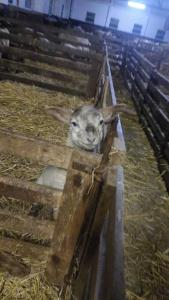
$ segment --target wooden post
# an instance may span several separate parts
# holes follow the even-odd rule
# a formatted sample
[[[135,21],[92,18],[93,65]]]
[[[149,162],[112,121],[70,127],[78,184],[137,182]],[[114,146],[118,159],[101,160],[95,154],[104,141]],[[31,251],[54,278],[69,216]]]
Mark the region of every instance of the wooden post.
[[[89,174],[73,169],[72,165],[73,163],[73,157],[69,167],[68,172],[62,199],[62,205],[58,213],[58,217],[56,221],[52,244],[47,265],[46,274],[49,281],[58,285],[61,286],[63,285],[65,276],[68,272],[70,264],[75,248],[76,243],[80,232],[83,221],[86,208],[86,202],[84,201],[84,197],[88,191],[90,182],[89,178],[90,178]]]

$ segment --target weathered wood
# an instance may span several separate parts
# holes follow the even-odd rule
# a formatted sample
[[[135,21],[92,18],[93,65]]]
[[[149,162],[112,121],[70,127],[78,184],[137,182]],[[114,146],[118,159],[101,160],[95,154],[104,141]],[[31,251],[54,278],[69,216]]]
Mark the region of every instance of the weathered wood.
[[[12,232],[13,231],[14,231],[21,235],[27,235],[28,239],[31,237],[33,237],[40,240],[51,240],[53,235],[54,227],[54,222],[45,220],[39,220],[33,217],[20,214],[20,215],[15,214],[5,209],[1,209],[0,212],[0,231],[3,232],[3,230]]]
[[[87,92],[89,97],[95,97],[96,93],[96,86],[98,79],[99,75],[99,71],[101,67],[100,63],[99,63],[95,61],[92,66],[91,71],[88,82]]]
[[[135,81],[140,90],[144,97],[145,93],[146,95],[147,89],[147,84],[143,82],[143,81],[139,75],[138,76],[138,72],[135,77]]]
[[[30,274],[31,270],[31,266],[24,263],[25,262],[18,257],[18,256],[5,251],[0,251],[0,271],[3,272],[8,273],[13,276],[22,277],[26,276],[26,275]]]
[[[88,174],[78,171],[74,170],[72,167],[72,162],[71,162],[68,170],[67,177],[63,194],[62,201],[62,205],[58,213],[55,229],[53,237],[52,246],[48,261],[46,272],[47,277],[49,281],[61,286],[63,285],[65,276],[67,274],[70,264],[75,248],[76,243],[80,232],[86,210],[86,201],[84,201],[84,197],[88,191],[90,182],[89,179],[90,178]]]
[[[152,97],[148,94],[145,95],[145,100],[151,111],[154,116],[154,117],[159,124],[166,136],[168,136],[169,128],[169,119],[159,106],[153,101]]]
[[[13,134],[6,130],[0,129],[0,152],[8,153],[11,154],[37,161],[40,161],[48,165],[53,165],[67,170],[74,149],[69,147],[55,144],[42,140],[38,139],[28,138],[22,135]],[[97,166],[101,159],[101,155],[97,154],[90,153],[83,151],[76,150],[76,157],[78,157],[80,162],[85,164],[85,160],[91,163],[96,166]]]
[[[110,189],[109,195],[112,199],[110,207],[109,206],[108,223],[106,237],[106,245],[105,252],[106,250],[105,261],[105,266],[102,270],[101,278],[102,276],[102,285],[97,286],[97,300],[102,300],[103,298],[106,300],[111,299],[115,299],[122,300],[125,298],[124,283],[124,272],[123,274],[124,266],[123,241],[123,188],[124,190],[123,183],[123,169],[120,167],[117,168],[116,187],[116,191],[114,196],[114,186],[111,185],[111,177],[110,179],[109,186],[112,187],[112,194]]]
[[[0,52],[2,52],[2,54],[7,55],[14,56],[19,59],[29,59],[33,61],[37,61],[58,67],[75,70],[75,71],[80,72],[87,75],[90,73],[91,66],[89,65],[87,65],[81,62],[74,62],[66,58],[54,57],[47,55],[37,53],[30,50],[20,49],[21,48],[12,47],[0,46]]]
[[[44,247],[40,245],[28,243],[20,240],[18,240],[7,238],[0,237],[0,251],[6,251],[7,249],[13,253],[16,253],[23,258],[29,258],[31,263],[41,264],[47,260],[47,256],[50,248],[48,247]]]
[[[10,34],[4,32],[0,32],[0,38],[10,40],[10,44],[14,43],[14,45],[20,45],[21,47],[25,47],[31,50],[38,50],[38,52],[44,54],[48,53],[48,55],[52,56],[56,56],[56,51],[59,55],[60,52],[62,57],[64,56],[64,54],[69,56],[72,55],[76,55],[78,59],[78,57],[86,58],[95,60],[99,62],[102,60],[102,56],[99,54],[97,54],[92,51],[86,52],[87,51],[82,51],[77,48],[78,49],[66,48],[63,44],[63,46],[58,44],[52,43],[52,45],[50,45],[50,41],[48,47],[45,49],[41,48],[43,47],[38,47],[32,43],[28,42],[26,38],[24,40],[24,35],[22,36],[17,35],[13,34],[10,33]],[[33,38],[32,41],[33,43]]]
[[[161,129],[154,118],[153,117],[151,113],[150,114],[150,110],[145,106],[147,105],[143,105],[143,112],[150,127],[154,135],[157,139],[158,142],[161,147],[164,145],[165,141],[165,136]]]
[[[34,85],[41,88],[48,89],[54,91],[60,92],[72,95],[77,95],[83,97],[87,96],[86,95],[86,92],[82,91],[83,90],[72,89],[61,85],[48,83],[37,80],[27,78],[14,74],[7,73],[3,72],[0,72],[0,80],[7,80],[21,83],[29,85]]]
[[[159,87],[156,86],[150,81],[148,85],[148,91],[153,98],[156,102],[156,103],[160,105],[161,104],[165,107],[166,111],[168,111],[169,113],[169,97],[162,92]]]
[[[11,197],[16,199],[20,199],[24,201],[32,204],[33,203],[40,203],[44,205],[46,204],[56,208],[59,208],[62,200],[61,198],[62,196],[62,192],[58,190],[46,187],[22,180],[16,178],[3,176],[0,176],[0,197],[4,196],[7,197]]]
[[[57,72],[46,70],[35,66],[17,62],[6,59],[2,59],[2,57],[0,61],[0,66],[4,67],[6,70],[6,68],[11,70],[13,71],[17,71],[26,72],[43,76],[54,79],[60,80],[60,81],[76,83],[77,85],[77,79],[75,79],[71,76],[66,74],[64,74]]]
[[[101,40],[95,35],[88,34],[87,32],[80,32],[74,29],[69,28],[63,29],[65,28],[60,28],[55,26],[51,26],[50,23],[47,27],[46,25],[31,21],[31,24],[29,20],[24,20],[16,19],[9,17],[2,17],[1,15],[0,19],[5,21],[7,20],[8,22],[16,27],[22,27],[20,28],[27,27],[33,27],[34,29],[35,30],[39,32],[43,32],[47,38],[53,38],[54,35],[56,38],[56,34],[66,33],[69,32],[69,34],[74,35],[77,37],[83,38],[87,38],[91,42],[93,47],[95,48],[96,46],[99,50],[101,48],[102,44],[102,40]],[[31,12],[30,10],[29,13]]]
[[[167,78],[159,72],[155,71],[153,73],[152,71],[151,77],[152,81],[159,85],[160,84],[167,88],[169,88],[169,79]]]
[[[155,69],[155,65],[151,63],[148,59],[143,56],[145,55],[143,55],[136,50],[133,50],[132,54],[134,55],[134,56],[138,61],[141,65],[146,71],[149,74],[151,74],[154,69]]]
[[[139,118],[143,126],[143,128],[147,136],[151,146],[152,146],[153,149],[155,153],[158,157],[161,155],[161,151],[160,147],[157,142],[156,138],[155,138],[153,133],[149,127],[149,126],[144,116],[142,115],[140,115]]]
[[[138,67],[138,69],[137,69],[140,76],[142,80],[146,83],[150,80],[150,76],[149,75],[142,67]]]

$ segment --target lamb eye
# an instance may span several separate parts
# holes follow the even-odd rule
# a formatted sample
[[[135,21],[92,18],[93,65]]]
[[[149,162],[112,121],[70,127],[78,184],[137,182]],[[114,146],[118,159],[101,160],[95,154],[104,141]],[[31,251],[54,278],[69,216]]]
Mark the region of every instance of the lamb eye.
[[[100,123],[101,126],[103,124],[103,120],[101,120]]]
[[[77,123],[76,122],[72,122],[72,124],[75,128],[77,125]]]

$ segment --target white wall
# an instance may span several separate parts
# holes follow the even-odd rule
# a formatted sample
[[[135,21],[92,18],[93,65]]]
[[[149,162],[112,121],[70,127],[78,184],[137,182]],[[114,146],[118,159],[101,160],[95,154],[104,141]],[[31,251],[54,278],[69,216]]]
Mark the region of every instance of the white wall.
[[[119,19],[119,25],[118,29],[122,31],[131,32],[135,23],[142,25],[142,30],[141,34],[150,38],[154,38],[158,29],[163,30],[166,19],[169,17],[169,11],[165,10],[160,11],[156,9],[148,8],[146,10],[142,11],[130,8],[125,4],[119,0],[111,0],[111,5],[109,0],[73,0],[71,18],[76,20],[85,21],[87,11],[92,12],[96,14],[95,19],[95,25],[105,26],[109,27],[111,17]],[[69,18],[70,4],[71,0],[54,0],[52,14],[61,17],[62,7],[63,9],[63,18]],[[49,10],[49,6],[50,0],[32,0],[33,4],[32,9],[40,12],[48,14]],[[169,0],[163,0],[163,7],[169,8]],[[25,8],[25,0],[20,0],[20,7]],[[150,4],[157,3],[153,0],[143,0]],[[169,32],[166,32],[165,39],[167,41],[169,41]],[[1,3],[7,4],[8,0],[1,1]],[[16,0],[12,2],[15,6]]]
[[[120,5],[112,3],[110,6],[108,17],[106,25],[108,28],[110,21],[111,17],[119,19],[119,25],[118,29],[122,31],[128,32],[132,32],[133,27],[135,23],[143,26],[141,34],[151,38],[154,38],[158,29],[164,30],[164,25],[166,20],[169,15],[169,12],[165,11],[159,12],[159,10],[153,9],[147,9],[143,11],[127,7],[127,5]],[[73,10],[71,18],[83,21],[85,21],[86,13],[87,11],[92,12],[96,14],[95,20],[95,24],[98,25],[105,26],[105,22],[108,10],[108,4],[103,2],[92,0],[88,1],[78,0],[73,0]],[[166,33],[166,40],[169,41],[168,37],[168,33]]]
[[[90,12],[92,12],[96,14],[95,19],[95,24],[97,25],[104,26],[105,24],[108,8],[107,3],[103,3],[98,1],[93,1],[89,0],[89,1],[78,0],[74,0],[73,2],[71,18],[83,21],[85,21],[87,11]]]

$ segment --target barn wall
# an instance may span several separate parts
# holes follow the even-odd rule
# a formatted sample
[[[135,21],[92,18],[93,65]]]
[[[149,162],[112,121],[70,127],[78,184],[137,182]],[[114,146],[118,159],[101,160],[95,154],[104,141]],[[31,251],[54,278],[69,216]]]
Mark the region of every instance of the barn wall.
[[[150,38],[154,38],[158,29],[163,30],[166,21],[169,16],[169,11],[166,10],[169,9],[169,1],[164,1],[164,8],[161,12],[157,9],[148,8],[144,11],[142,11],[130,8],[128,6],[121,3],[121,5],[114,1],[110,2],[109,0],[72,0],[72,9],[71,18],[76,20],[85,21],[87,11],[92,12],[96,14],[95,19],[95,24],[97,25],[109,27],[111,17],[119,19],[119,25],[118,29],[122,31],[130,32],[131,34],[134,24],[138,24],[142,25],[142,30],[141,34]],[[71,0],[53,0],[52,15],[65,18],[69,18],[70,6]],[[32,0],[33,4],[32,9],[36,11],[48,14],[49,12],[49,6],[50,0]],[[25,0],[20,0],[20,7],[25,8]],[[167,30],[165,37],[165,41],[169,41],[169,33]],[[146,0],[150,5],[154,3],[154,0]],[[1,3],[7,4],[9,0],[2,0]],[[16,0],[13,0],[13,4],[16,5]]]
[[[125,5],[118,5],[114,4],[110,5],[109,14],[108,12],[109,4],[99,1],[94,1],[73,0],[73,6],[72,13],[71,17],[78,20],[85,21],[87,11],[92,12],[96,14],[95,20],[95,24],[98,25],[105,26],[106,17],[108,13],[107,23],[106,21],[106,27],[109,27],[111,17],[119,19],[119,25],[118,29],[124,31],[128,32],[132,32],[133,27],[135,23],[143,26],[141,34],[151,38],[154,38],[157,31],[159,29],[163,30],[164,26],[166,20],[169,15],[169,12],[165,11],[160,12],[154,9],[147,9],[143,11],[130,8]],[[168,38],[168,34],[166,34],[166,39]]]

